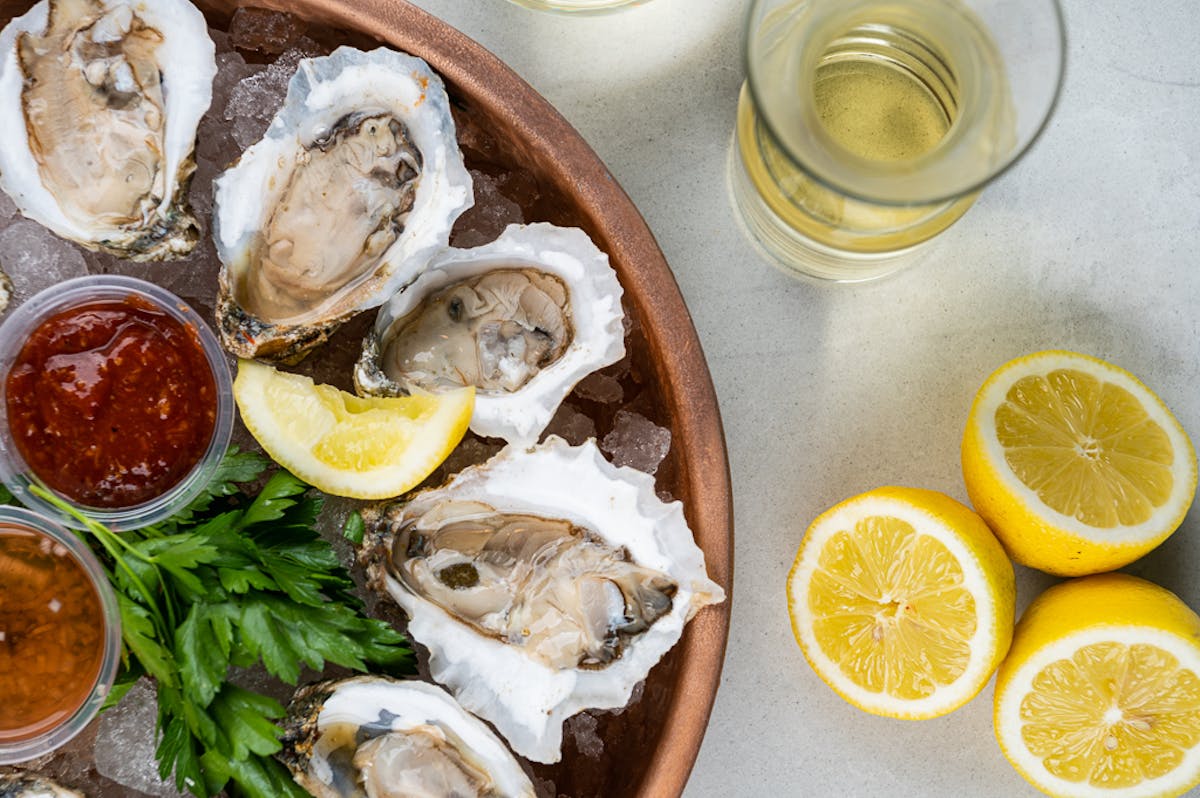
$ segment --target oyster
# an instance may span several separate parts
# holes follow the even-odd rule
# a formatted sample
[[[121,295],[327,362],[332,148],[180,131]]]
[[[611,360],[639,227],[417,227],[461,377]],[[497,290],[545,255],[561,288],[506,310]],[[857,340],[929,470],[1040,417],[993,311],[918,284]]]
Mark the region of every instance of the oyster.
[[[415,391],[437,391],[475,385],[476,403],[470,427],[478,435],[502,438],[511,443],[534,444],[574,385],[589,373],[619,360],[624,355],[622,289],[607,257],[582,230],[539,223],[525,226],[510,225],[496,241],[473,249],[449,249],[435,257],[424,274],[389,300],[380,312],[373,330],[368,336],[355,371],[355,383],[360,394],[397,396]]]
[[[358,677],[338,682],[323,682],[299,689],[290,705],[279,758],[286,764],[298,784],[318,798],[441,798],[448,795],[463,798],[534,798],[533,786],[512,755],[484,724],[467,713],[447,692],[431,684],[374,677]]]
[[[156,0],[152,3],[123,0],[43,0],[0,32],[0,185],[24,215],[82,246],[139,261],[179,257],[191,251],[198,239],[197,223],[186,206],[186,190],[195,167],[193,152],[197,127],[210,102],[212,80],[216,72],[215,51],[202,14],[186,0]]]
[[[702,607],[724,600],[724,590],[706,576],[703,553],[696,545],[678,502],[664,504],[655,495],[653,477],[609,464],[592,441],[575,448],[553,435],[544,444],[528,449],[511,445],[485,464],[466,469],[440,488],[419,493],[410,502],[364,512],[368,530],[359,553],[373,589],[388,592],[409,615],[408,635],[428,648],[431,676],[448,688],[465,708],[494,725],[517,753],[539,762],[559,761],[563,720],[584,709],[625,707],[635,686],[681,637],[685,623]]]
[[[0,767],[0,798],[84,798],[83,793],[62,786],[48,779],[33,773],[16,770],[7,770]]]
[[[221,263],[217,314],[219,331],[226,348],[240,356],[293,361],[321,342],[352,315],[383,303],[387,297],[420,274],[433,254],[446,247],[453,222],[473,202],[471,179],[464,166],[442,81],[422,60],[383,48],[367,52],[341,46],[329,56],[301,60],[283,105],[263,139],[248,149],[236,165],[215,180],[214,238]]]

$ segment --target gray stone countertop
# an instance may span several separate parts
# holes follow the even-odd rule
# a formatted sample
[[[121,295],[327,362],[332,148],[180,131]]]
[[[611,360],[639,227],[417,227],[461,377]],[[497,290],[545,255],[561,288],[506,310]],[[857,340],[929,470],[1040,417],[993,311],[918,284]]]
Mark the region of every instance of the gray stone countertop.
[[[1200,9],[1193,0],[1164,0],[1148,5],[1111,0],[1064,0],[1069,42],[1067,80],[1055,115],[1038,144],[910,269],[872,283],[850,286],[798,280],[773,269],[742,234],[728,201],[725,168],[743,70],[740,59],[741,0],[659,0],[610,16],[575,18],[532,12],[499,0],[415,0],[487,47],[555,105],[594,148],[638,206],[671,264],[700,336],[721,403],[731,464],[736,518],[736,571],[728,654],[709,729],[686,791],[688,798],[797,795],[892,796],[1035,795],[1002,756],[992,733],[992,687],[951,716],[918,723],[876,718],[845,704],[810,670],[793,638],[786,610],[784,582],[804,531],[814,516],[845,497],[888,483],[931,488],[965,501],[958,446],[971,399],[988,373],[1011,357],[1046,348],[1067,348],[1104,358],[1130,370],[1162,397],[1194,439],[1200,439],[1200,154]],[[1200,510],[1194,510],[1171,540],[1126,571],[1150,578],[1200,608]],[[1018,566],[1018,612],[1054,579]]]

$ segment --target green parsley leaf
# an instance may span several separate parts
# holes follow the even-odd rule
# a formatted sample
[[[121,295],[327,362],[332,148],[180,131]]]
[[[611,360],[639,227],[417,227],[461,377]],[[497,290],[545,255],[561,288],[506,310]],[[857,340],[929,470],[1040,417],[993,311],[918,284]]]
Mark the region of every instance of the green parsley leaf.
[[[346,521],[343,530],[343,537],[354,545],[357,546],[361,545],[365,532],[365,524],[361,515],[357,512],[351,512]]]
[[[172,653],[161,643],[150,611],[123,593],[117,593],[117,600],[122,627],[123,639],[128,650],[134,655],[145,672],[167,685],[173,686],[178,684],[178,670]]]
[[[229,665],[232,634],[227,619],[213,623],[221,615],[205,603],[193,604],[184,621],[177,630],[175,636],[175,649],[180,652],[180,672],[185,697],[201,705],[210,705],[224,681]]]

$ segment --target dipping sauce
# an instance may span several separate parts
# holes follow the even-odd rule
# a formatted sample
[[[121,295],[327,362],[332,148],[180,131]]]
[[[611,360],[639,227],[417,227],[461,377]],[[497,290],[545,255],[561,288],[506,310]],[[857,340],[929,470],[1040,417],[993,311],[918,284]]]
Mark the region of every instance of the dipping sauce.
[[[38,530],[0,520],[0,745],[33,738],[66,721],[90,696],[99,675],[105,647],[105,621],[100,598],[83,566],[67,548]]]
[[[85,303],[49,316],[35,328],[15,359],[6,381],[8,423],[16,447],[32,472],[54,490],[80,505],[99,508],[128,508],[161,496],[182,480],[203,457],[212,437],[218,408],[215,379],[196,331],[135,295]]]

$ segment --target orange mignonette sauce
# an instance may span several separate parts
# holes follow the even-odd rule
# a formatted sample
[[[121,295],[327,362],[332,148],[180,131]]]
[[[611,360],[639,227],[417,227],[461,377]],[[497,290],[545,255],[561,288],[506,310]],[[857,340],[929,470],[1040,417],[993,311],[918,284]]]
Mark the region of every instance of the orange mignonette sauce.
[[[81,562],[64,546],[36,529],[0,520],[0,744],[27,740],[41,735],[67,720],[90,696],[99,674],[104,651],[105,622],[100,598]]]

